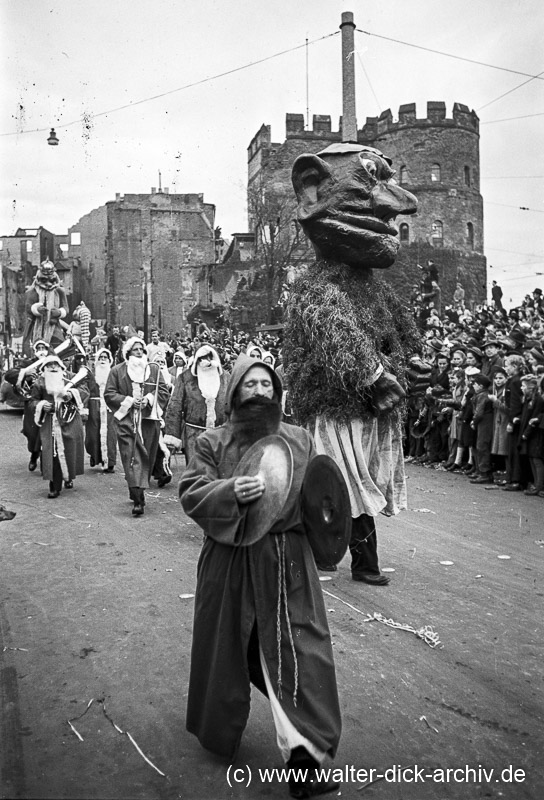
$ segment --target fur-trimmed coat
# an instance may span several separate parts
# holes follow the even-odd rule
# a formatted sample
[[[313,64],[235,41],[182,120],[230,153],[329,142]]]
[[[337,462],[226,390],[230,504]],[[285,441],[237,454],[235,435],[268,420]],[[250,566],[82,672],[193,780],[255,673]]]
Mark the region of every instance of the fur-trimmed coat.
[[[75,414],[70,422],[59,422],[59,418],[55,411],[46,412],[41,409],[42,403],[46,401],[54,404],[54,396],[46,391],[44,377],[39,377],[32,386],[30,405],[36,421],[39,426],[42,450],[41,459],[42,477],[46,480],[53,481],[53,459],[56,454],[60,462],[64,481],[73,480],[76,476],[84,473],[84,431],[80,411],[88,396],[86,390],[83,386],[78,390],[73,390],[75,399],[70,405]]]

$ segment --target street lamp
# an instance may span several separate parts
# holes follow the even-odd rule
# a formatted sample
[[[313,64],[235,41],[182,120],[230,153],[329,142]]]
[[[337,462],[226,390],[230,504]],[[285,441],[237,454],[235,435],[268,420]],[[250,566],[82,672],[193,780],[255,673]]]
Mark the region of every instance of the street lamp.
[[[59,143],[59,141],[54,128],[52,128],[48,137],[47,141],[50,146],[57,146]]]

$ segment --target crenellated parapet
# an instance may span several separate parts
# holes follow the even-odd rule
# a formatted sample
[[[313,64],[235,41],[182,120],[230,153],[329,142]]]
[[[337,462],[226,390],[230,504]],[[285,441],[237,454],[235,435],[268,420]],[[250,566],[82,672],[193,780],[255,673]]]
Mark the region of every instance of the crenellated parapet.
[[[382,112],[379,116],[367,117],[362,127],[358,129],[358,139],[362,142],[368,142],[378,137],[408,128],[425,128],[438,126],[449,128],[460,128],[479,134],[479,119],[474,110],[461,103],[454,103],[451,117],[447,117],[447,109],[444,101],[427,101],[426,117],[418,118],[415,103],[402,104],[398,111],[398,119],[394,119],[392,111],[388,109]],[[341,141],[342,118],[339,119],[338,128],[333,130],[330,115],[313,115],[311,128],[306,128],[304,114],[287,113],[286,118],[286,138],[308,139],[321,138],[331,141]],[[269,144],[269,127],[267,131],[261,130],[252,143],[254,149],[260,144]]]

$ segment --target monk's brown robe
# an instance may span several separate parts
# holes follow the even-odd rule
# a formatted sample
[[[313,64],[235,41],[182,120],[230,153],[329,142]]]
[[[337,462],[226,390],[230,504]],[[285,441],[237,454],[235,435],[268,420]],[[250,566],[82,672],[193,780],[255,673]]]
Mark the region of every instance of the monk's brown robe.
[[[341,722],[332,650],[322,592],[314,559],[300,517],[300,489],[308,462],[315,454],[311,437],[304,429],[281,423],[278,432],[290,445],[293,455],[293,477],[291,489],[281,515],[264,537],[250,546],[245,546],[247,506],[239,505],[235,497],[233,473],[242,453],[230,421],[225,426],[204,432],[197,440],[195,453],[181,479],[179,490],[184,510],[203,530],[206,536],[198,566],[187,717],[187,729],[196,735],[204,747],[231,759],[235,756],[248,718],[250,703],[250,680],[265,691],[261,673],[248,663],[248,646],[255,643],[255,628],[275,692],[281,677],[280,704],[297,730],[323,752],[334,756],[340,736]],[[227,396],[227,410],[230,411],[234,390],[247,370],[263,362],[240,356],[233,370]],[[287,614],[283,601],[278,598],[280,565],[285,565],[284,591],[287,599]],[[276,393],[281,398],[281,383],[275,378]],[[277,626],[280,622],[280,642],[278,647]]]

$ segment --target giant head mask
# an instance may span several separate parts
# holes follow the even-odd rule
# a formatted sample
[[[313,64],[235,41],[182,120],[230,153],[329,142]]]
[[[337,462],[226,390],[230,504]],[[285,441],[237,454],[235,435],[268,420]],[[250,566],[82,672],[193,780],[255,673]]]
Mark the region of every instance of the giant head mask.
[[[292,180],[298,202],[298,219],[316,249],[318,256],[362,269],[385,268],[392,266],[399,248],[398,230],[392,223],[398,214],[414,214],[417,209],[417,200],[412,194],[395,183],[390,160],[374,148],[348,143],[339,143],[328,147],[316,155],[306,154],[299,156],[293,165]]]

